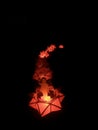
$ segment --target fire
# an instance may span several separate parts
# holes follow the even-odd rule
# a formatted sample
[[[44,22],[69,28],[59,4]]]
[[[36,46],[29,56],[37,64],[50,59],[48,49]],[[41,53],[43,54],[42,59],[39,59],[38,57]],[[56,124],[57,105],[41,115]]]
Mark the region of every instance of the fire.
[[[33,93],[31,101],[29,102],[29,106],[35,109],[40,113],[42,117],[46,115],[51,112],[56,111],[57,111],[61,110],[62,106],[61,105],[62,99],[63,101],[64,96],[58,89],[54,89],[54,88],[51,82],[52,76],[52,70],[50,68],[48,62],[47,64],[47,59],[50,55],[50,52],[53,52],[56,48],[57,47],[54,44],[50,45],[50,46],[46,48],[46,50],[40,52],[36,65],[34,74],[33,75],[33,79],[37,81],[39,85],[39,87],[37,87],[34,93]],[[64,48],[64,46],[63,45],[59,45],[59,48]]]
[[[42,95],[41,99],[48,101],[51,99],[49,95],[48,97],[49,89],[49,87],[47,81],[46,83],[46,79],[43,79],[41,83],[39,84],[41,85],[40,90],[42,92],[43,96]]]
[[[51,101],[51,97],[46,95],[47,96],[42,96],[42,98],[41,99],[48,102]]]

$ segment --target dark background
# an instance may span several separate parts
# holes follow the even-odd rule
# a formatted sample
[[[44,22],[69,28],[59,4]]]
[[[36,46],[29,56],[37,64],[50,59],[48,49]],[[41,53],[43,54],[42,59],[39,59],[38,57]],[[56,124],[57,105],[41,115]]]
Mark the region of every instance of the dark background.
[[[9,85],[6,90],[7,94],[7,109],[6,120],[10,122],[9,126],[13,128],[19,128],[34,129],[34,127],[41,129],[42,128],[48,128],[52,129],[53,128],[57,129],[58,128],[62,129],[71,128],[78,128],[82,126],[81,119],[82,111],[81,104],[81,100],[83,88],[82,89],[83,83],[83,71],[84,65],[82,56],[83,56],[82,44],[83,42],[84,34],[82,33],[83,29],[83,24],[80,23],[81,19],[73,14],[60,16],[62,15],[57,16],[53,15],[51,17],[39,15],[35,16],[31,14],[16,14],[8,13],[8,18],[7,39],[8,43],[5,49],[7,53],[5,61],[6,61],[7,69],[6,80]],[[55,87],[61,87],[62,94],[64,92],[65,98],[62,103],[63,107],[62,111],[53,113],[49,115],[44,118],[40,118],[37,112],[32,110],[28,107],[29,98],[29,94],[34,90],[34,81],[32,81],[32,76],[34,69],[35,62],[40,51],[45,49],[45,48],[52,43],[57,45],[62,44],[66,47],[62,50],[58,49],[53,53],[49,59],[50,66],[52,69],[54,74],[53,83]]]

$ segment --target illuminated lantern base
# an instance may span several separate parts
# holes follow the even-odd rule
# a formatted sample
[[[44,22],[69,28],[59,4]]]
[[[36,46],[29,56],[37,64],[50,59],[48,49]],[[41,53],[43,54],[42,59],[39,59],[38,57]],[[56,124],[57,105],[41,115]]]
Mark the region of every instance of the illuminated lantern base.
[[[49,101],[45,101],[41,99],[37,99],[37,101],[35,98],[31,98],[33,99],[31,100],[29,106],[35,109],[39,112],[42,117],[54,111],[58,111],[61,110],[62,106],[61,108],[61,103],[64,97],[64,95],[60,95],[62,96],[58,96],[54,98]]]

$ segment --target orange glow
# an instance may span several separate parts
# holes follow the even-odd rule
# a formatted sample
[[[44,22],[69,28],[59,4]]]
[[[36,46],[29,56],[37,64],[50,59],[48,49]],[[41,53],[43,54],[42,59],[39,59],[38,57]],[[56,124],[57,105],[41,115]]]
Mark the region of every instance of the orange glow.
[[[39,87],[37,87],[34,93],[33,93],[31,101],[29,102],[29,106],[32,108],[36,109],[40,114],[42,117],[54,111],[58,111],[62,109],[61,103],[64,98],[64,96],[58,89],[54,89],[53,84],[52,86],[51,80],[49,84],[49,82],[47,82],[52,79],[52,72],[50,68],[48,62],[47,64],[47,59],[50,55],[49,52],[53,52],[56,48],[56,46],[52,44],[52,45],[49,46],[45,51],[41,51],[38,58],[35,69],[33,76],[33,79],[36,80],[39,85]],[[59,45],[59,48],[64,48],[64,46],[63,45]]]
[[[51,79],[52,77],[52,73],[51,69],[50,69],[48,64],[45,58],[41,58],[39,59],[38,59],[35,70],[33,75],[33,79],[37,80],[38,81],[39,81],[44,78],[47,80]]]
[[[56,46],[52,44],[51,46],[47,47],[47,51],[50,52],[54,51],[56,48]]]
[[[56,46],[52,44],[53,45],[51,45],[48,47],[47,48],[45,51],[41,51],[39,55],[40,58],[45,58],[49,57],[49,52],[53,52],[56,48]]]
[[[64,45],[59,45],[59,48],[64,48]]]
[[[39,57],[41,58],[45,58],[46,56],[46,59],[49,55],[47,51],[41,51]]]
[[[46,95],[47,96],[42,96],[41,99],[48,102],[51,101],[51,97]]]

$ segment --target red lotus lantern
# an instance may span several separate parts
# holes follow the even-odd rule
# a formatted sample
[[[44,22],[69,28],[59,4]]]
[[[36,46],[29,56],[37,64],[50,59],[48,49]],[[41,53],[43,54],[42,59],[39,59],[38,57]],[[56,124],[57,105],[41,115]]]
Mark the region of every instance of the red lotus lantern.
[[[62,99],[63,101],[64,96],[58,89],[54,89],[54,88],[51,82],[47,82],[50,80],[51,80],[52,76],[52,71],[51,71],[47,62],[47,60],[46,60],[49,55],[49,52],[55,51],[56,47],[55,45],[52,45],[49,47],[44,51],[40,52],[40,53],[36,66],[35,72],[33,76],[33,79],[37,80],[38,83],[40,87],[37,87],[34,93],[33,93],[31,101],[29,102],[29,106],[35,109],[39,112],[42,117],[54,111],[58,111],[61,110],[62,106],[61,105]]]

